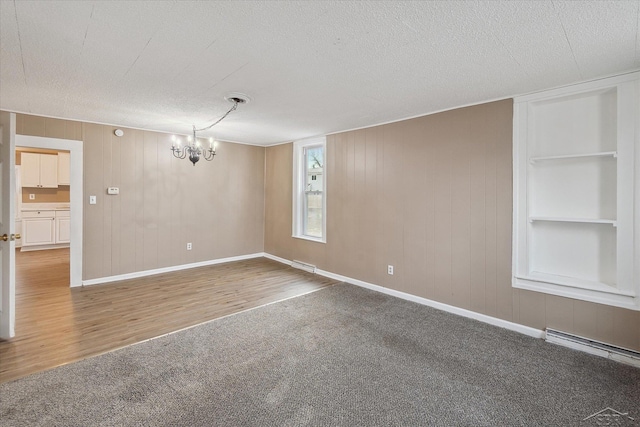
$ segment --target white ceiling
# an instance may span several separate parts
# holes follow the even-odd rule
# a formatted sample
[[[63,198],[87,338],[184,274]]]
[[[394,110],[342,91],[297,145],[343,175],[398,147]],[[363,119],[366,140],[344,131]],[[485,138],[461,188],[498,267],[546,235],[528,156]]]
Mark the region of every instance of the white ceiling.
[[[205,134],[223,140],[265,145],[378,124],[459,106],[531,92],[640,68],[640,1],[454,1],[410,2],[386,1],[203,1],[0,1],[0,109],[5,110],[176,133],[189,133],[192,124],[203,128],[232,106],[222,97],[229,92],[246,93],[253,99]]]

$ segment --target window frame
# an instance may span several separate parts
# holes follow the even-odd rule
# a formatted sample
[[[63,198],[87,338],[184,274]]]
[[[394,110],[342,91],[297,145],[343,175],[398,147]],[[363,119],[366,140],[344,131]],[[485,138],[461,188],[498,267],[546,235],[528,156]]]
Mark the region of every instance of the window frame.
[[[326,235],[327,173],[326,137],[324,136],[295,141],[293,144],[293,182],[292,215],[292,237],[322,243],[326,243]],[[323,153],[323,166],[322,170],[323,188],[321,192],[322,196],[322,237],[317,237],[304,234],[305,225],[307,216],[307,194],[305,186],[307,171],[307,166],[305,156],[306,149],[314,147],[322,147]]]

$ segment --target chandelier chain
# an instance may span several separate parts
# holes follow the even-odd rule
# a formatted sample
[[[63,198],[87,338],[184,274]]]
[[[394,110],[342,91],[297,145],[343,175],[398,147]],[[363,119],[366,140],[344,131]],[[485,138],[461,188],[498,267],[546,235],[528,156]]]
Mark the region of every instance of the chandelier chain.
[[[193,131],[196,132],[204,131],[209,129],[221,122],[224,119],[233,111],[237,109],[238,101],[233,100],[234,104],[221,118],[220,118],[216,121],[210,125],[206,127],[200,129],[196,129],[194,124],[193,127]]]

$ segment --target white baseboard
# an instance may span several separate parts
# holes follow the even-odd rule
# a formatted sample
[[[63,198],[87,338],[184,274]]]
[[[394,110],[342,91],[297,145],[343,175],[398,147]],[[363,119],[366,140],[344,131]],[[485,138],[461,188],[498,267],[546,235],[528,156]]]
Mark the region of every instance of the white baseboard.
[[[410,294],[394,290],[377,285],[322,270],[317,269],[316,273],[323,276],[342,281],[372,290],[417,303],[458,315],[517,332],[536,338],[544,338],[544,331],[501,319],[479,313]]]
[[[243,260],[264,257],[264,253],[261,252],[252,254],[230,257],[200,262],[149,270],[142,271],[111,276],[87,280],[83,280],[82,286],[86,286],[100,284],[137,278],[164,273],[177,271],[199,267],[224,263]]]
[[[501,319],[468,310],[435,301],[391,289],[356,279],[334,273],[316,268],[316,274],[336,280],[362,287],[396,297],[407,300],[472,319],[521,333],[528,336],[541,339],[545,337],[544,331]],[[264,253],[264,257],[289,265],[293,262],[267,253]]]
[[[635,366],[640,366],[637,358],[629,357],[623,354],[612,353],[573,342],[559,342],[546,336],[545,331],[457,307],[387,288],[367,282],[316,268],[316,274],[329,278],[358,286],[417,303],[507,329],[529,336],[542,339],[547,338],[548,341],[596,355],[609,358],[617,361]],[[94,285],[136,278],[199,267],[249,259],[264,257],[281,263],[290,266],[293,262],[271,254],[262,252],[251,254],[231,257],[156,269],[86,280],[82,282],[83,286]]]
[[[20,246],[21,252],[37,251],[42,250],[61,249],[65,248],[69,248],[71,246],[67,243],[65,244],[58,244],[44,245],[26,246],[22,245]],[[18,248],[18,246],[15,247]]]
[[[292,261],[290,261],[280,257],[266,253],[263,254],[264,257],[290,266],[292,265]]]

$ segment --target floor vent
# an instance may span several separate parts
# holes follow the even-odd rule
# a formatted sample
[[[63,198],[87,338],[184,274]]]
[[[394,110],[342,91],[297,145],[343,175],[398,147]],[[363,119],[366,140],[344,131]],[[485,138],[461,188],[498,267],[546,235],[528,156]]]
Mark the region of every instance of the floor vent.
[[[313,265],[299,261],[295,260],[293,260],[291,266],[292,264],[292,267],[300,269],[311,273],[315,273],[316,267],[317,266]]]
[[[630,365],[640,367],[640,352],[635,351],[615,346],[590,339],[547,328],[546,331],[546,341],[552,343],[575,349]]]

